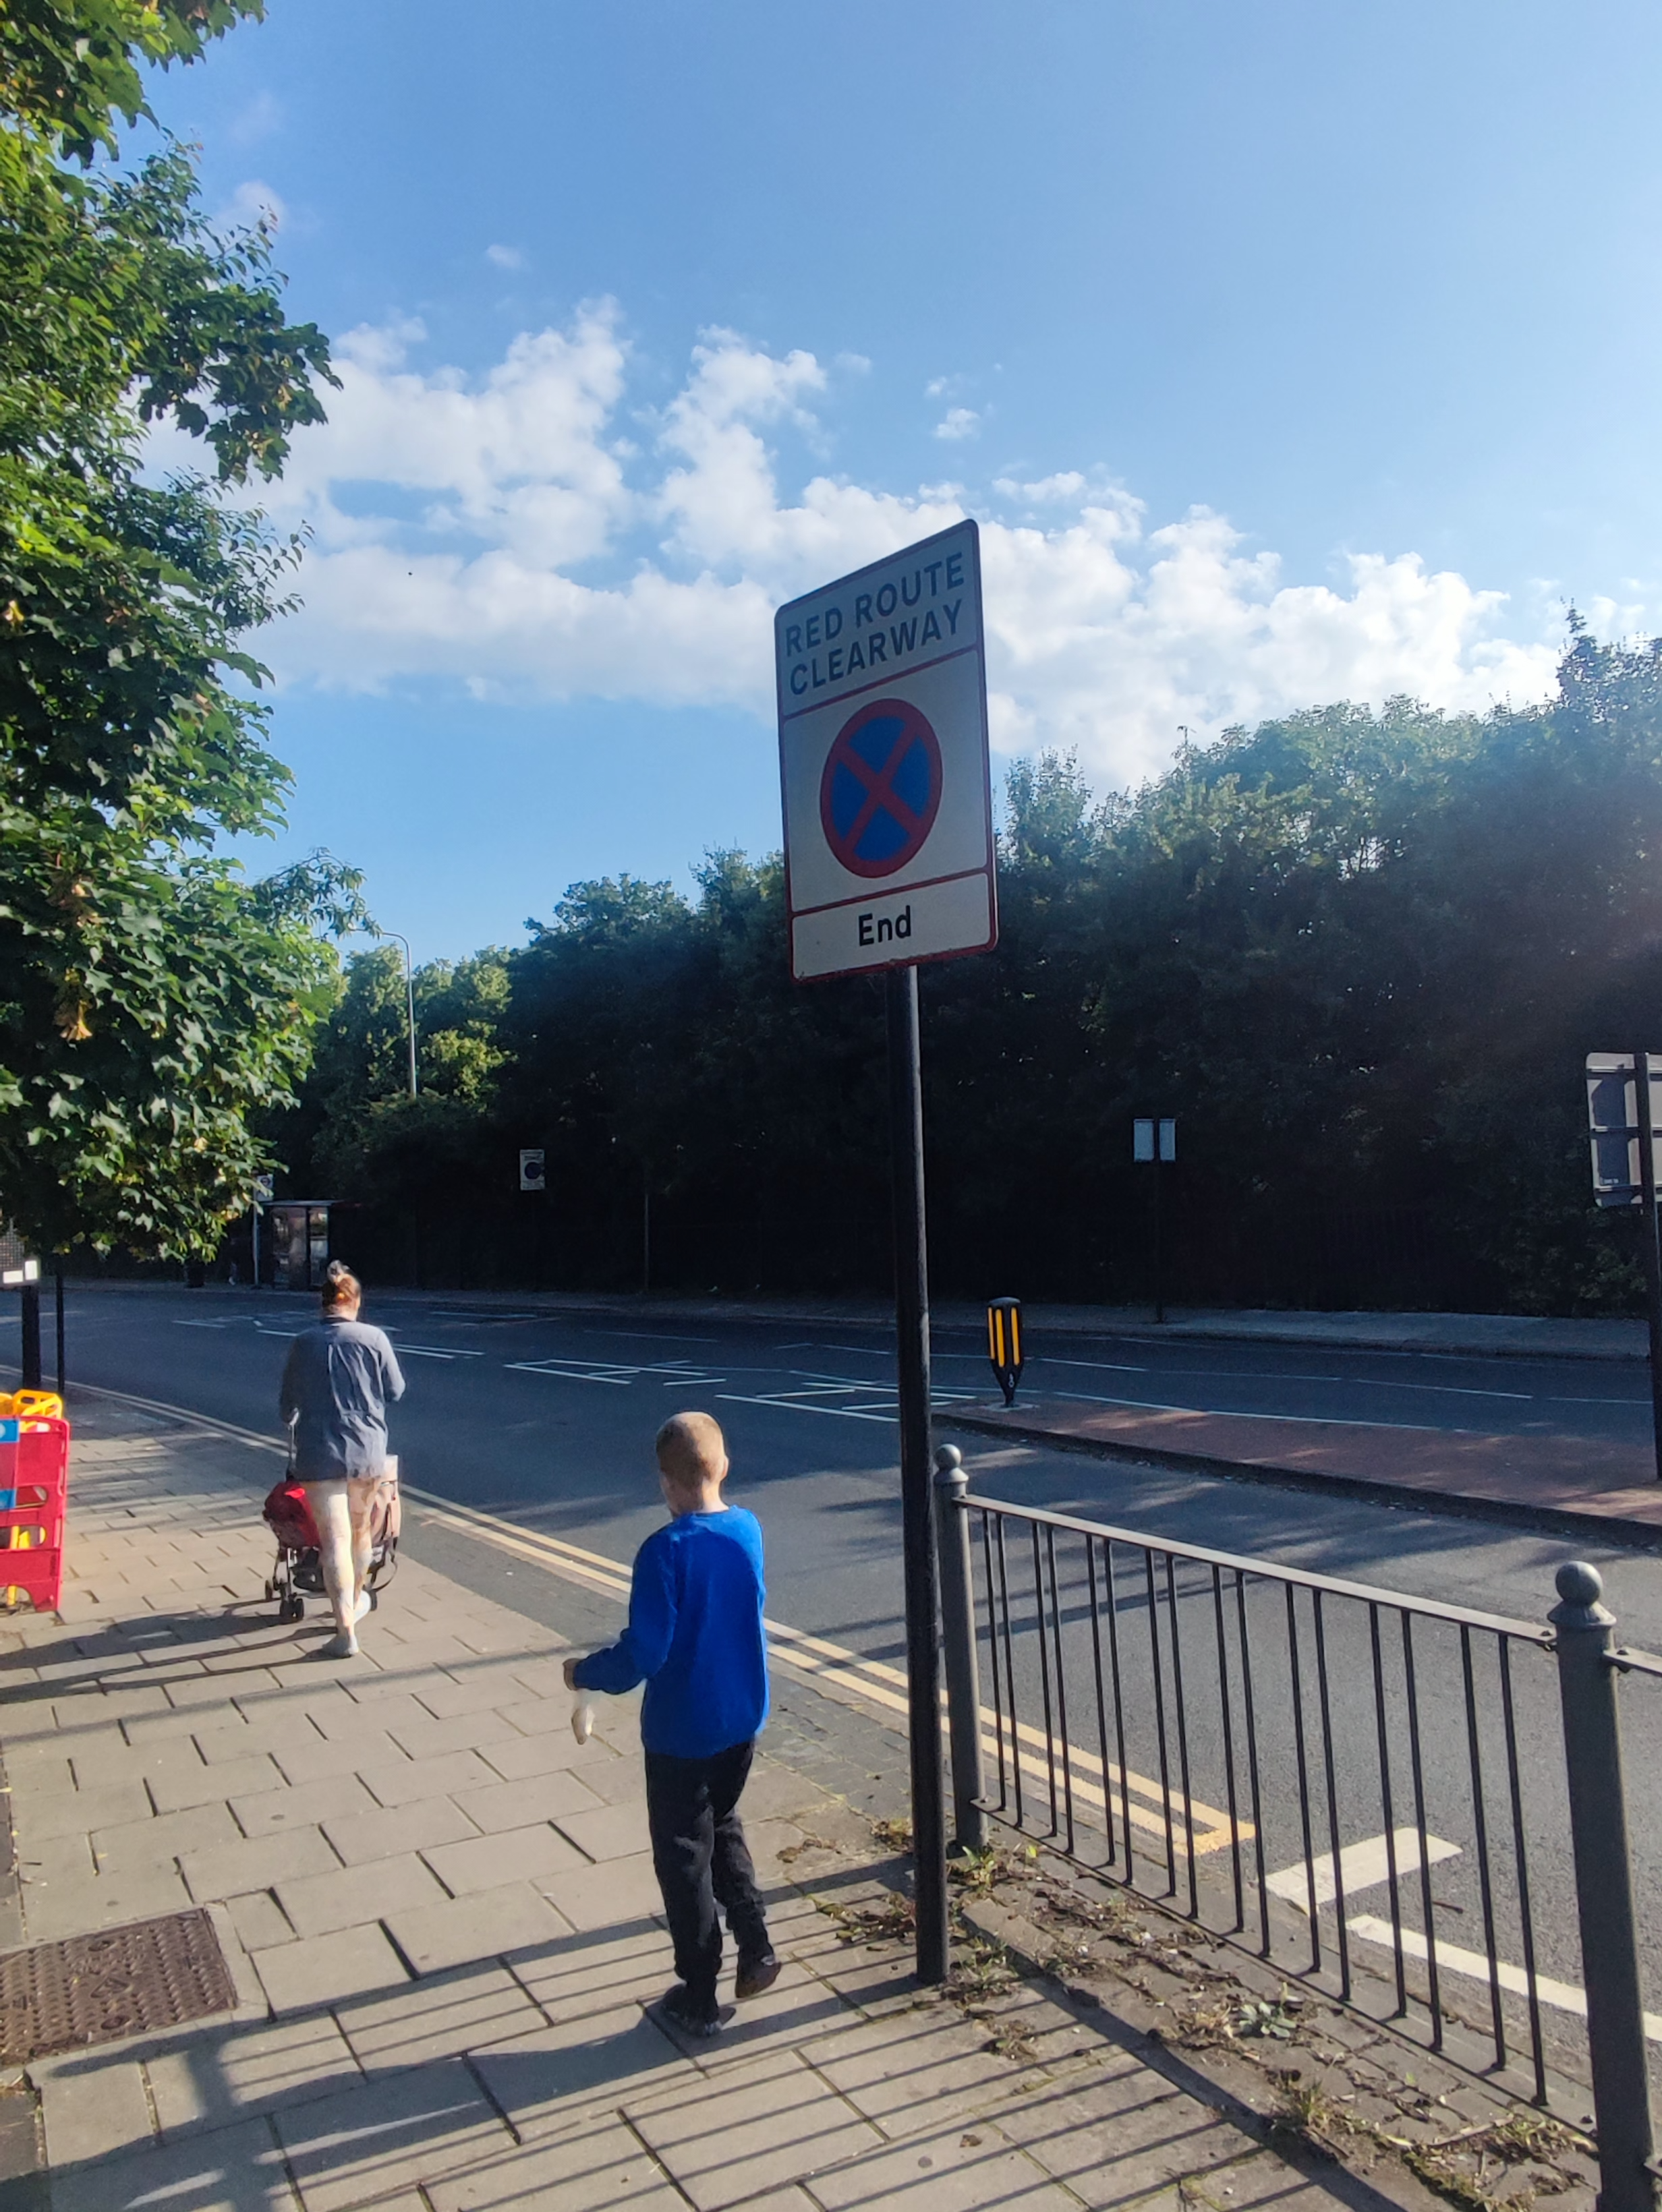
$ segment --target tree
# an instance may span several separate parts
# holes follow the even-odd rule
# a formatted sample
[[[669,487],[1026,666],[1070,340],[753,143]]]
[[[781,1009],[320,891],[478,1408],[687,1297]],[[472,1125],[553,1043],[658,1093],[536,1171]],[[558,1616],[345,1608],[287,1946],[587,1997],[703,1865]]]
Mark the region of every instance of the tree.
[[[78,1239],[159,1255],[211,1250],[266,1161],[250,1121],[292,1097],[334,967],[323,935],[362,920],[356,875],[324,854],[261,885],[213,848],[223,836],[275,831],[290,778],[266,746],[261,669],[240,641],[283,610],[283,576],[297,553],[224,492],[280,471],[292,430],[322,418],[317,382],[333,380],[322,334],[284,320],[265,227],[217,236],[200,216],[190,159],[171,142],[125,178],[89,166],[143,110],[140,66],[190,61],[260,0],[9,0],[0,13],[0,836],[7,857],[0,889],[0,1207],[33,1242],[58,1249]],[[145,426],[166,422],[204,443],[214,470],[155,485],[143,474]]]

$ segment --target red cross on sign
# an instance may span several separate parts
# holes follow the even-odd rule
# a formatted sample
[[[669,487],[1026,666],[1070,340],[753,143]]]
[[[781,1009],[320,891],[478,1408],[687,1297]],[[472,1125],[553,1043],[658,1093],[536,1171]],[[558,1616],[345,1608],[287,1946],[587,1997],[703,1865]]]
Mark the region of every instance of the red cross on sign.
[[[870,880],[891,876],[915,858],[928,838],[940,808],[943,781],[941,748],[931,724],[916,707],[905,700],[886,697],[865,705],[843,724],[829,750],[820,784],[820,815],[826,842],[836,860],[850,872]]]

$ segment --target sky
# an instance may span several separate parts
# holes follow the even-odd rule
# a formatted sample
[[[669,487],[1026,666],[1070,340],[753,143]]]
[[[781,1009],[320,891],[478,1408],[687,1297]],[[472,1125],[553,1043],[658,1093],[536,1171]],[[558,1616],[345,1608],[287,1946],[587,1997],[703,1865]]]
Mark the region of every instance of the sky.
[[[982,525],[995,775],[1020,753],[1071,748],[1101,792],[1159,775],[1180,741],[1305,706],[1408,692],[1452,710],[1547,696],[1572,601],[1604,636],[1662,630],[1657,392],[1662,386],[1662,19],[1647,0],[1613,0],[1573,20],[1542,0],[506,0],[478,13],[418,0],[268,0],[269,14],[152,87],[158,119],[199,147],[205,204],[226,221],[272,210],[291,313],[332,334],[343,386],[262,502],[277,525],[309,529],[299,612],[255,641],[274,675],[272,742],[296,774],[289,835],[255,867],[322,845],[364,868],[371,908],[427,959],[514,941],[576,880],[624,872],[687,884],[703,852],[779,842],[770,614],[778,603],[971,513]]]

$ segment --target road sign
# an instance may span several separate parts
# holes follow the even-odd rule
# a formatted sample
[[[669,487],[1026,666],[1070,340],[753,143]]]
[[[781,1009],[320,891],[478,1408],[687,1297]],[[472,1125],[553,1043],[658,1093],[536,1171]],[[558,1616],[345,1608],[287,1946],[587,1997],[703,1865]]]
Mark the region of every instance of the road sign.
[[[520,1181],[520,1190],[539,1192],[545,1189],[545,1148],[541,1148],[521,1149],[519,1155]]]
[[[776,656],[792,974],[799,981],[875,969],[990,950],[997,932],[977,528],[968,520],[782,607],[776,617]]]
[[[1634,1054],[1630,1053],[1593,1053],[1586,1055],[1586,1068],[1593,1184],[1597,1202],[1603,1208],[1636,1206],[1641,1203],[1642,1181]],[[1649,1054],[1650,1119],[1653,1158],[1659,1177],[1662,1181],[1662,1151],[1657,1145],[1662,1133],[1662,1053]]]
[[[1134,1123],[1134,1163],[1173,1163],[1176,1158],[1176,1122],[1174,1119],[1162,1119],[1157,1122],[1152,1119],[1135,1119]]]

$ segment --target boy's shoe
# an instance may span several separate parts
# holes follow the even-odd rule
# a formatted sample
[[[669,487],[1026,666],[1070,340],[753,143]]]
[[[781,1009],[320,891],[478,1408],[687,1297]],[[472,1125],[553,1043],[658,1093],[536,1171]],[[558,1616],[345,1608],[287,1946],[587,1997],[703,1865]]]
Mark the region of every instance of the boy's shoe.
[[[723,2025],[720,2009],[712,2000],[708,2010],[696,2003],[685,1983],[677,1983],[661,1998],[657,2009],[672,2027],[691,2039],[708,2039],[719,2034]]]
[[[760,1996],[776,1982],[782,1970],[782,1961],[770,1951],[754,1957],[740,1959],[735,1982],[735,1996],[740,2002]]]

